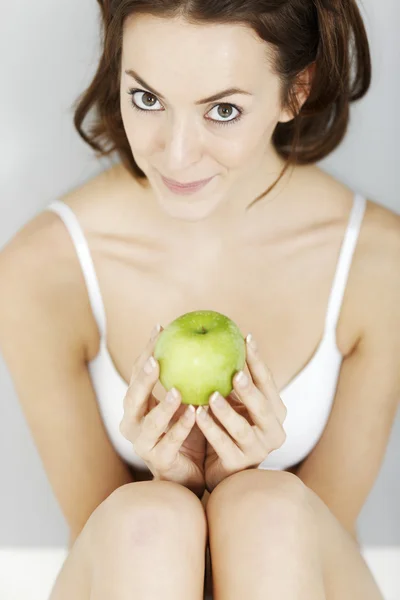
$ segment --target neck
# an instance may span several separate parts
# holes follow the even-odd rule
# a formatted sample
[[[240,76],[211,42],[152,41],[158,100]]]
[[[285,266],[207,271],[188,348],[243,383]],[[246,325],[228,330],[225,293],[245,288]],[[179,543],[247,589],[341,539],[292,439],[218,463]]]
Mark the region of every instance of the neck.
[[[284,175],[273,189],[254,204],[254,200],[268,189],[278,178],[285,165],[285,161],[279,157],[275,150],[271,149],[269,153],[250,170],[243,171],[233,182],[225,196],[211,213],[200,219],[193,219],[179,218],[166,214],[159,205],[154,194],[151,205],[154,212],[154,222],[160,223],[164,234],[168,232],[169,239],[187,244],[207,241],[241,240],[249,239],[262,228],[265,230],[265,218],[270,218],[272,228],[274,219],[279,215],[280,207],[283,201],[289,181],[293,173],[293,168],[288,168]],[[263,220],[260,220],[262,214]]]

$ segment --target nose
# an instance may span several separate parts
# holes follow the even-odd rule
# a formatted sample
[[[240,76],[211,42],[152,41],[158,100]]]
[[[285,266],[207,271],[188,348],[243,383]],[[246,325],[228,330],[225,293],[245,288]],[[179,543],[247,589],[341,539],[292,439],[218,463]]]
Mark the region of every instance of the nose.
[[[164,162],[170,173],[174,173],[183,171],[200,160],[203,152],[203,140],[197,122],[191,117],[187,116],[173,119],[172,117],[166,125],[165,142],[164,146],[166,157]]]

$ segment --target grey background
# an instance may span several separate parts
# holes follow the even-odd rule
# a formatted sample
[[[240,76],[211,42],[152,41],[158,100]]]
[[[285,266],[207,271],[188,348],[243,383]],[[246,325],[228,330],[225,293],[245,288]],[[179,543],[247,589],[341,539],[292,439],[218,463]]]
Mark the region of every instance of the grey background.
[[[0,250],[17,230],[55,198],[104,169],[110,163],[97,161],[73,130],[71,105],[89,82],[96,65],[99,50],[98,11],[96,1],[69,0],[64,2],[15,0],[11,3],[1,0],[0,39],[0,71],[1,81],[0,108]],[[400,23],[400,5],[394,0],[364,0],[361,7],[370,40],[373,58],[373,84],[366,98],[352,106],[349,132],[338,150],[320,163],[321,167],[368,197],[400,214],[400,197],[398,179],[400,164],[397,141],[400,137],[398,110],[400,95],[400,44],[397,36]],[[0,355],[0,546],[61,546],[67,543],[67,526],[53,494],[19,405],[8,370]],[[360,541],[364,545],[400,545],[400,478],[396,459],[400,454],[400,415],[398,411],[382,468],[359,518]]]

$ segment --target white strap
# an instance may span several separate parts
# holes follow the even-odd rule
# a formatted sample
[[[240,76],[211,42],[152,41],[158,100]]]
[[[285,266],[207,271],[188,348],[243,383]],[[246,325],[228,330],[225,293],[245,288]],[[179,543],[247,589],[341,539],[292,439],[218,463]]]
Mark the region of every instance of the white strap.
[[[354,201],[345,235],[342,244],[329,299],[325,326],[325,330],[331,333],[335,334],[347,282],[352,262],[353,255],[356,247],[366,207],[366,198],[359,194],[355,194]]]
[[[55,200],[44,209],[56,212],[63,221],[72,239],[81,267],[86,284],[90,303],[93,314],[99,329],[101,337],[106,337],[106,318],[104,305],[98,280],[88,244],[80,224],[76,216],[70,207],[61,200]]]

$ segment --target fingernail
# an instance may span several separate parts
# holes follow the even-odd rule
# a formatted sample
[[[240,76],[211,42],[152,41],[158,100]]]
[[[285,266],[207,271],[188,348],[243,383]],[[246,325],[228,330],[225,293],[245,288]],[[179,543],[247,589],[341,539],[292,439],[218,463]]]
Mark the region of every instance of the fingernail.
[[[216,407],[221,409],[225,407],[225,401],[223,397],[216,391],[217,392],[214,392],[210,399],[210,402]]]
[[[158,335],[160,331],[161,327],[160,324],[157,324],[153,329],[151,333],[151,341],[154,341]]]
[[[155,368],[156,366],[156,362],[152,355],[150,356],[145,363],[143,369],[146,374],[150,375]]]
[[[196,411],[197,415],[200,420],[205,420],[207,417],[208,407],[205,407],[199,406]]]
[[[257,350],[257,345],[251,333],[249,333],[246,338],[246,341],[250,348],[254,350]]]
[[[239,387],[243,388],[247,385],[248,381],[248,377],[242,372],[244,371],[239,371],[239,372],[236,377],[236,381]]]
[[[177,392],[175,388],[171,388],[168,392],[166,397],[166,401],[171,404],[174,404],[175,402],[178,398],[179,397]]]
[[[184,414],[184,416],[185,420],[190,422],[195,411],[195,409],[193,405],[189,405]]]

